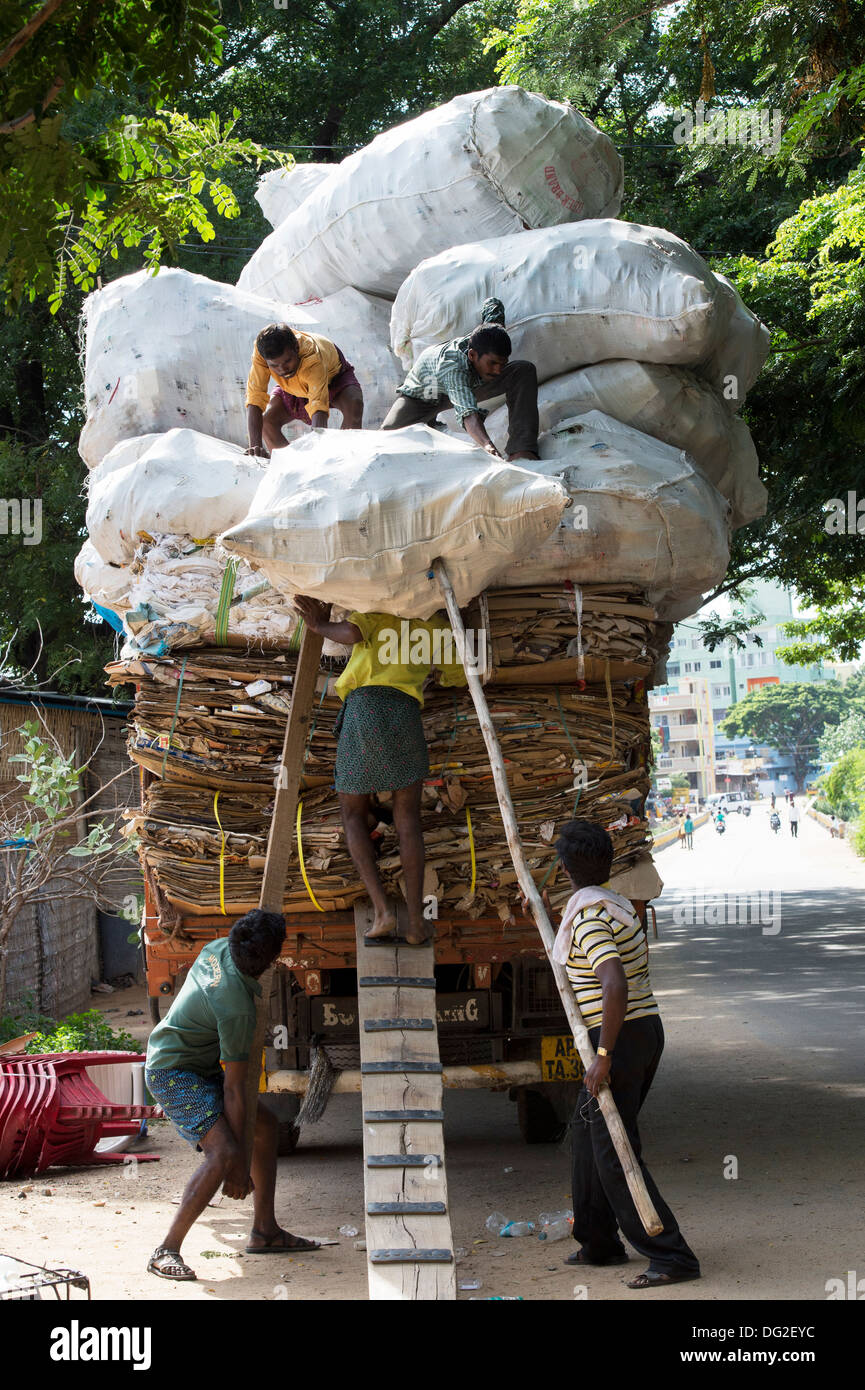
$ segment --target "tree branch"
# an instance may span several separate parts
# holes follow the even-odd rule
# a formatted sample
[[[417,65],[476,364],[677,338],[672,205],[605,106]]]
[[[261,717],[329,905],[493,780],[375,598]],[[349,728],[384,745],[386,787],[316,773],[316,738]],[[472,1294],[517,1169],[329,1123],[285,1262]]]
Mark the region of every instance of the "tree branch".
[[[12,133],[30,124],[36,120],[36,109],[32,108],[21,116],[0,124],[0,134]],[[41,103],[41,111],[44,112],[64,86],[64,79],[57,77]]]
[[[612,29],[605,34],[603,38],[608,38],[619,29],[639,18],[647,16],[658,10],[680,2],[677,0],[656,0],[647,9],[636,13],[623,20]]]
[[[450,3],[442,5],[438,11],[412,28],[402,41],[404,45],[413,41],[418,33],[422,31],[427,33],[434,38],[460,10],[466,6],[472,0],[450,0]]]
[[[24,25],[0,53],[0,69],[5,68],[38,30],[63,4],[65,0],[45,0],[45,2],[33,18]]]

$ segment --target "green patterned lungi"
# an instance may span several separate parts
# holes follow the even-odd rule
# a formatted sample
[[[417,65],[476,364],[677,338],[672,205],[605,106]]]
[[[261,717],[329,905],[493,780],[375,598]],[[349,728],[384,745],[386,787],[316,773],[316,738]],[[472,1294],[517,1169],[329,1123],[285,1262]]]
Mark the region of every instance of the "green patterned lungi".
[[[335,771],[335,787],[338,792],[362,794],[392,790],[408,786],[426,777],[430,770],[419,701],[391,686],[371,685],[350,691],[339,714],[335,731],[338,737]]]

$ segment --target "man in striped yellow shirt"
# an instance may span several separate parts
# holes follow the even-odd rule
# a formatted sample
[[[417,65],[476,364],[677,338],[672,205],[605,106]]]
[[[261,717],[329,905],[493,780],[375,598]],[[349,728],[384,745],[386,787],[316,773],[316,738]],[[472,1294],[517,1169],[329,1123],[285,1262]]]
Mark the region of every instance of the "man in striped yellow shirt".
[[[647,1270],[627,1283],[629,1288],[646,1289],[698,1278],[701,1268],[642,1160],[637,1116],[652,1083],[664,1045],[664,1033],[649,977],[647,936],[631,904],[608,886],[613,857],[613,843],[604,828],[585,820],[572,820],[563,827],[555,848],[575,890],[565,909],[554,947],[554,958],[565,966],[597,1056],[586,1074],[572,1123],[572,1166],[573,1234],[581,1247],[568,1258],[569,1265],[621,1265],[629,1260],[618,1230],[649,1263]],[[608,1083],[664,1230],[657,1236],[646,1235],[597,1101],[599,1086]]]

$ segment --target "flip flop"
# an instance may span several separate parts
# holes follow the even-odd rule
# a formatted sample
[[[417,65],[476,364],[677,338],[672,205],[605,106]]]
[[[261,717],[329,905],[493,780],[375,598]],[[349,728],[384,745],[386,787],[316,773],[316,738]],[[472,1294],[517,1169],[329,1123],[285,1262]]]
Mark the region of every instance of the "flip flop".
[[[277,1236],[270,1239],[262,1246],[254,1246],[248,1245],[244,1248],[247,1254],[283,1254],[291,1252],[302,1252],[307,1253],[320,1250],[321,1246],[316,1241],[308,1241],[304,1238],[295,1236],[288,1232],[280,1231]],[[264,1234],[253,1227],[250,1236],[258,1236],[265,1240]],[[295,1244],[286,1243],[286,1238]]]
[[[685,1271],[664,1273],[647,1270],[626,1283],[626,1287],[636,1290],[649,1289],[699,1279],[701,1276],[699,1272]]]
[[[159,1277],[177,1281],[197,1281],[197,1276],[194,1271],[181,1260],[179,1252],[166,1247],[159,1247],[153,1253],[147,1265],[147,1271]],[[168,1256],[173,1258],[166,1266],[164,1262]],[[162,1269],[157,1266],[160,1260],[165,1265]],[[174,1273],[168,1271],[178,1271]]]

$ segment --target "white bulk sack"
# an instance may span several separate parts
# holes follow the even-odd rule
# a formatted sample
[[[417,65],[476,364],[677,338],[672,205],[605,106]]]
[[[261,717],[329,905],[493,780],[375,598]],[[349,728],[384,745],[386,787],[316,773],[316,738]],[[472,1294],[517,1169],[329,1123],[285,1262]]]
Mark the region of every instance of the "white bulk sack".
[[[615,216],[621,204],[623,165],[610,140],[571,106],[510,86],[463,95],[378,136],[369,145],[345,159],[263,243],[237,280],[243,290],[277,299],[300,300],[311,294],[330,294],[346,285],[392,297],[417,262],[454,244],[587,217]]]
[[[767,492],[759,478],[758,457],[746,423],[727,409],[717,392],[688,369],[614,358],[549,380],[540,386],[538,396],[540,431],[548,431],[565,419],[597,410],[691,455],[700,471],[732,505],[731,526],[739,527],[766,513]],[[508,433],[508,408],[500,407],[485,419],[485,429],[498,447],[504,451]],[[441,418],[456,430],[456,417],[448,410]]]
[[[321,182],[332,175],[338,166],[334,164],[307,163],[294,165],[291,169],[271,169],[260,179],[254,196],[268,222],[275,228],[306,199]]]
[[[256,334],[270,322],[286,322],[297,330],[320,334],[336,342],[355,369],[365,395],[364,425],[378,426],[389,409],[403,374],[388,346],[389,304],[353,290],[303,304],[276,304],[184,270],[162,268],[155,277],[145,270],[119,279],[87,297],[83,310],[86,333],[85,388],[87,419],[79,441],[79,451],[90,468],[99,463],[119,441],[175,427],[191,428],[245,447],[247,442],[245,394]],[[342,417],[333,411],[330,424],[338,428]]]
[[[100,471],[91,476],[86,521],[92,543],[106,562],[121,565],[131,562],[141,534],[170,533],[206,539],[245,517],[263,474],[263,461],[245,455],[240,448],[189,430],[174,429],[159,437],[136,461],[104,474]]]
[[[143,456],[161,436],[161,432],[152,432],[122,440],[116,444],[92,467],[87,479],[87,491],[98,479],[106,476],[111,472],[133,463]]]
[[[444,604],[443,596],[429,568],[436,557],[445,559],[460,604],[464,604],[512,566],[514,558],[538,545],[555,529],[568,497],[560,483],[516,465],[496,461],[485,451],[420,424],[397,432],[312,432],[274,456],[245,520],[219,537],[225,548],[251,561],[283,592],[308,594],[357,611],[384,611],[407,617],[427,618]]]
[[[727,404],[732,411],[740,406],[768,351],[768,331],[744,306],[729,283],[716,277],[692,248],[668,231],[607,219],[568,224],[454,247],[420,263],[400,288],[391,317],[391,346],[408,367],[426,347],[465,335],[478,323],[482,304],[490,295],[502,298],[514,356],[534,361],[541,381],[607,358],[624,358],[694,367],[720,390],[727,375],[735,374],[742,393]],[[735,332],[729,328],[735,313]]]
[[[73,567],[75,578],[87,598],[121,616],[132,605],[128,594],[135,580],[130,567],[110,564],[105,562],[89,538],[84,543],[74,562]]]
[[[576,584],[613,584],[643,588],[663,619],[672,619],[668,608],[675,604],[677,617],[696,610],[702,598],[725,574],[729,558],[728,504],[708,481],[700,475],[687,455],[597,411],[561,423],[539,440],[541,462],[531,465],[546,476],[560,480],[573,501],[552,537],[528,556],[516,557],[506,572],[509,586],[535,586],[568,578]]]

